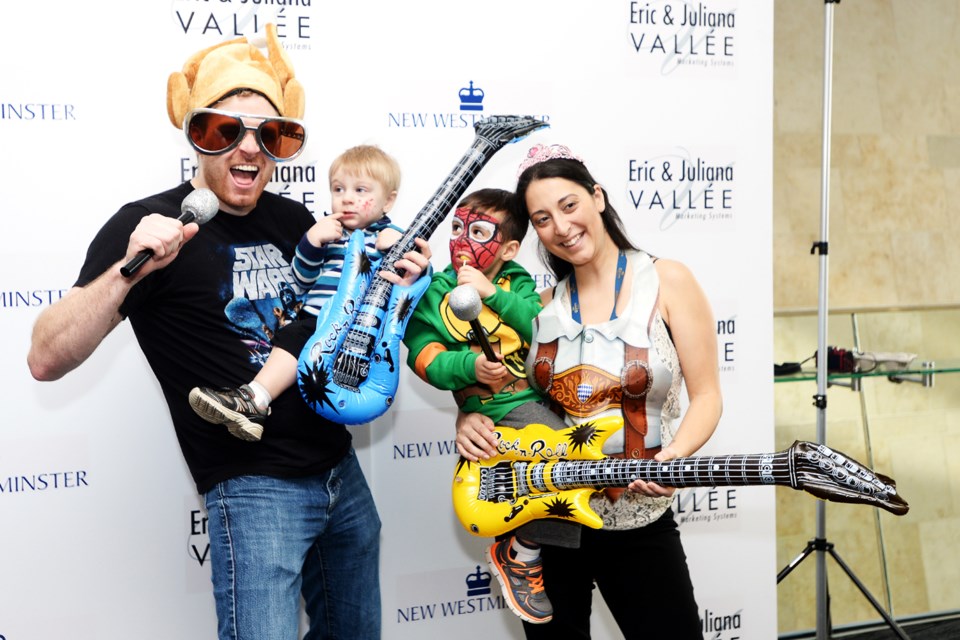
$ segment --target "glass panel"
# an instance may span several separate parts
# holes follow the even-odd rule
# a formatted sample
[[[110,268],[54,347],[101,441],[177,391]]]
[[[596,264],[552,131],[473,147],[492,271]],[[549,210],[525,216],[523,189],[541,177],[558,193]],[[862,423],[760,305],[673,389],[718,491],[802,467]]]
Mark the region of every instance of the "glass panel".
[[[830,374],[825,417],[826,444],[895,479],[900,493],[911,505],[910,513],[901,517],[860,505],[826,503],[825,536],[842,559],[883,607],[898,618],[960,609],[960,545],[956,545],[960,519],[960,374],[960,309],[937,308],[914,310],[869,310],[832,312],[828,318],[828,345],[860,351],[917,353],[917,358],[903,371]],[[775,377],[775,431],[778,451],[789,446],[795,439],[816,441],[818,412],[812,401],[817,391],[815,363],[812,357],[798,374]],[[778,565],[784,567],[796,558],[816,535],[816,500],[805,493],[777,487]],[[815,628],[815,552],[778,585],[779,627],[782,633]],[[817,350],[818,320],[815,312],[774,317],[776,362],[801,362]],[[826,557],[833,627],[878,620],[879,615],[830,556]],[[921,382],[924,373],[934,373],[933,386],[888,380],[894,374]],[[859,392],[837,386],[857,380]]]

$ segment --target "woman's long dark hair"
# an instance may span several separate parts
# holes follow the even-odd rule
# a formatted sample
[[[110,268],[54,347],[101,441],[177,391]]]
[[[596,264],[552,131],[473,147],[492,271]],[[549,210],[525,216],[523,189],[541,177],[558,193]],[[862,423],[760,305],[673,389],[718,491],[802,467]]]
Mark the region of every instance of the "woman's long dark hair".
[[[549,178],[562,178],[582,186],[591,196],[597,183],[584,164],[576,160],[564,158],[556,158],[530,166],[520,175],[515,193],[514,204],[517,215],[529,220],[529,213],[525,199],[526,192],[532,182]],[[607,193],[601,185],[605,206],[600,215],[605,229],[617,247],[622,250],[638,250],[629,239],[620,217],[611,204]],[[538,245],[538,253],[544,263],[559,280],[573,272],[573,265],[565,260],[559,258],[548,251],[541,241]]]

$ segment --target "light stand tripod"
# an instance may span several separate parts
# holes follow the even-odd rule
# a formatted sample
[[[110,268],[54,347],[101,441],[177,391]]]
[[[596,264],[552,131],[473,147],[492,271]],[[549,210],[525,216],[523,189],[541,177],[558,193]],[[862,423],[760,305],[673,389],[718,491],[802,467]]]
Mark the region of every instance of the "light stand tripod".
[[[821,188],[821,233],[819,242],[815,243],[811,251],[819,254],[817,393],[814,397],[814,404],[817,408],[817,442],[824,445],[826,440],[827,370],[828,254],[830,175],[830,139],[831,129],[833,14],[834,6],[841,0],[825,0],[824,74],[822,183]],[[778,584],[811,553],[816,552],[816,609],[817,617],[816,640],[829,640],[831,628],[826,566],[826,553],[831,556],[899,638],[905,640],[909,638],[838,555],[833,544],[826,539],[825,504],[822,500],[816,502],[816,538],[808,543],[802,552],[776,576]]]

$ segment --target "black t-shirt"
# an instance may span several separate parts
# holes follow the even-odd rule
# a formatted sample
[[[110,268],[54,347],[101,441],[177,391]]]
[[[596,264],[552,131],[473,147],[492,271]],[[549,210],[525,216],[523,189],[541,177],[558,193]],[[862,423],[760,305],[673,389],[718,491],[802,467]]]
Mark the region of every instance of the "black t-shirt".
[[[301,398],[296,384],[274,400],[261,442],[251,443],[230,436],[226,428],[205,422],[189,408],[188,393],[194,386],[237,387],[252,380],[270,353],[272,335],[296,314],[297,305],[291,263],[297,243],[315,219],[301,204],[265,191],[256,208],[244,217],[221,212],[204,225],[170,265],[145,277],[129,292],[119,312],[129,318],[138,341],[164,393],[184,457],[201,494],[222,480],[243,474],[300,477],[319,473],[337,464],[350,448],[350,432],[313,412]],[[84,286],[97,278],[125,255],[128,238],[140,219],[151,212],[178,217],[182,200],[194,189],[188,181],[171,190],[124,206],[105,224],[91,244],[76,286]]]

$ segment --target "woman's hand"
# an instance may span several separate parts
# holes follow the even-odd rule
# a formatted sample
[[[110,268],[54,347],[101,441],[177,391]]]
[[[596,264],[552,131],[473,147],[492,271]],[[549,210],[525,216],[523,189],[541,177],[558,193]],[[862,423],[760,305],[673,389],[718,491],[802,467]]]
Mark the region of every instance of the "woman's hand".
[[[649,482],[638,479],[628,485],[627,489],[631,491],[652,497],[671,497],[676,491],[676,487],[665,487],[653,482]],[[679,457],[679,453],[671,447],[669,446],[662,448],[654,457],[654,461],[663,462]]]
[[[478,413],[466,413],[458,412],[456,423],[456,442],[459,454],[471,462],[477,462],[482,459],[486,460],[497,455],[498,438],[494,433],[494,424],[491,419]]]

